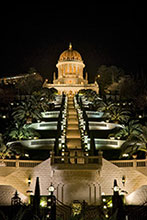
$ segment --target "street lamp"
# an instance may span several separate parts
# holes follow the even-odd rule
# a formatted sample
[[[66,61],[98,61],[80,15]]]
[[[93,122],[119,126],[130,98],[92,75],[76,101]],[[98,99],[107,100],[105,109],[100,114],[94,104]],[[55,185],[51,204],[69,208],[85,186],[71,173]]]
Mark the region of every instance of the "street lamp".
[[[56,220],[56,197],[53,195],[54,191],[54,186],[52,184],[52,182],[48,189],[49,193],[49,195],[47,199],[47,204],[48,212],[46,218],[49,220]]]
[[[52,182],[48,189],[49,193],[49,195],[53,195],[54,189],[54,185],[53,187]]]
[[[118,180],[114,179],[114,184],[113,188],[114,194],[119,194],[119,186],[117,185],[117,181]]]

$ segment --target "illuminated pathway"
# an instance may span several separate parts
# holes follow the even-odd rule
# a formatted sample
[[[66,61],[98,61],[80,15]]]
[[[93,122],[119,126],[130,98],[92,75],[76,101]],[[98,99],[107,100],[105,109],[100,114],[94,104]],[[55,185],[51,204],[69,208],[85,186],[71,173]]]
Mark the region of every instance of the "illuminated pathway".
[[[77,112],[74,106],[74,97],[68,97],[68,106],[67,110],[68,114],[67,119],[67,132],[66,137],[67,147],[70,153],[70,156],[75,156],[73,155],[82,156],[83,154],[83,152],[81,146],[81,139],[80,132],[78,124],[78,119]],[[78,159],[77,161],[78,163],[82,163],[82,159]],[[70,161],[73,163],[73,160]]]

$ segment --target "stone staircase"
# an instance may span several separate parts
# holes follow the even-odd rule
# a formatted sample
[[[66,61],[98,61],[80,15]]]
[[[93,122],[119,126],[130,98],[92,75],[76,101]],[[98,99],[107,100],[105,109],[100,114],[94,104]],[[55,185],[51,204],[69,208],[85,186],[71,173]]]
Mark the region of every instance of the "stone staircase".
[[[83,151],[81,147],[81,137],[79,128],[78,124],[78,117],[77,112],[74,105],[74,97],[68,97],[68,108],[67,125],[66,142],[68,150],[69,150],[70,156],[79,156],[79,157],[83,156]],[[83,163],[83,159],[79,158],[77,159],[77,163]],[[75,160],[71,159],[70,163],[74,163],[73,161]]]
[[[68,149],[81,149],[81,144],[80,131],[78,125],[78,119],[76,110],[74,106],[74,101],[73,97],[69,97],[68,100],[68,108],[67,125],[67,132],[66,136],[67,144]]]

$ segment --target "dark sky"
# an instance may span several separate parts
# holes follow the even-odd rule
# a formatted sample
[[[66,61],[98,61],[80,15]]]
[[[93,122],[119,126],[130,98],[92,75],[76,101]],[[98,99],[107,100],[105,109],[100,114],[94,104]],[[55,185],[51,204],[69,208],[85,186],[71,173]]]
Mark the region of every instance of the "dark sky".
[[[67,5],[58,6],[45,4],[16,4],[10,10],[5,6],[1,6],[0,27],[1,31],[0,52],[1,57],[0,76],[15,75],[19,73],[23,73],[28,71],[29,67],[34,67],[45,77],[51,78],[52,73],[57,70],[55,66],[60,55],[64,50],[68,48],[69,42],[72,42],[73,48],[80,53],[86,65],[85,71],[88,71],[91,81],[96,74],[98,67],[103,64],[110,65],[115,65],[122,68],[127,72],[131,72],[136,73],[146,69],[145,31],[146,27],[145,20],[145,5],[137,4],[100,4],[79,6],[73,2]]]

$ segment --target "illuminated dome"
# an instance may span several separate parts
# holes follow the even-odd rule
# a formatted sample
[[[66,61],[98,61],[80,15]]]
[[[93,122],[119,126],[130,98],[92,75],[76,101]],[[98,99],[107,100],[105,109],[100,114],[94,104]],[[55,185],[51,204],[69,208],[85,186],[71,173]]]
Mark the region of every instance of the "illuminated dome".
[[[60,56],[59,59],[59,61],[82,61],[82,58],[78,51],[72,49],[72,45],[70,42],[69,47],[69,49],[64,51]]]

